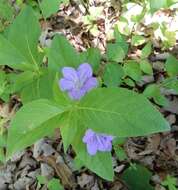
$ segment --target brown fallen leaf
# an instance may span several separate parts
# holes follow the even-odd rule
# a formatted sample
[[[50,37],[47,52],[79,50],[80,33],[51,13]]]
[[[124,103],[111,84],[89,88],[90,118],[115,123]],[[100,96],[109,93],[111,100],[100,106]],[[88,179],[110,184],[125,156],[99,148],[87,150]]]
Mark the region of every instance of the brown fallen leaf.
[[[50,156],[44,157],[46,156],[40,156],[39,158],[38,156],[38,161],[41,161],[46,163],[55,169],[55,171],[58,176],[61,180],[61,182],[65,187],[72,188],[76,186],[75,180],[71,170],[69,168],[64,162],[58,163],[56,163],[56,157],[54,156]]]

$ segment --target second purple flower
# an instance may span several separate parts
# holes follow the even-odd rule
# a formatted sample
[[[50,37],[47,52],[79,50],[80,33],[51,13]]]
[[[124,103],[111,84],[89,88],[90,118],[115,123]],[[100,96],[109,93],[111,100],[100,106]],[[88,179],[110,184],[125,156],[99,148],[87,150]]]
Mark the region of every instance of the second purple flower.
[[[78,100],[82,98],[86,93],[92,89],[97,87],[98,85],[98,83],[97,78],[92,76],[93,74],[93,72],[91,67],[88,63],[84,63],[80,65],[77,70],[71,67],[65,67],[62,69],[63,77],[59,82],[60,89],[63,91],[67,91],[71,99]]]
[[[83,141],[87,146],[87,150],[90,155],[94,155],[98,152],[96,151],[107,152],[112,150],[112,141],[114,138],[113,136],[99,133],[95,133],[93,130],[89,129],[85,132],[85,134],[82,140],[83,140]]]

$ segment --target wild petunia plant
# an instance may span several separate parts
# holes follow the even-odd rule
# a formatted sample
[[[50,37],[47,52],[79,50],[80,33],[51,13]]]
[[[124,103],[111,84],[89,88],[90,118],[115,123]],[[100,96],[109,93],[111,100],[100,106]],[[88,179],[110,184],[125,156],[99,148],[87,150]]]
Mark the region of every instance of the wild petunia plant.
[[[7,160],[15,153],[31,145],[42,137],[52,135],[55,128],[60,128],[64,149],[66,152],[70,144],[76,154],[76,159],[83,165],[87,167],[98,175],[108,180],[113,180],[114,174],[112,166],[112,158],[111,151],[113,138],[122,137],[130,137],[141,136],[169,130],[169,125],[158,110],[153,106],[145,96],[124,88],[116,87],[99,87],[99,80],[93,74],[93,70],[96,75],[100,66],[101,57],[100,52],[96,49],[89,49],[85,52],[77,53],[64,37],[60,35],[55,36],[47,53],[39,51],[38,39],[40,35],[40,29],[38,21],[31,8],[26,7],[15,20],[13,24],[8,29],[7,34],[0,35],[0,65],[6,65],[18,71],[14,81],[14,92],[19,92],[23,105],[12,120],[8,131],[7,144]],[[118,63],[124,61],[128,45],[119,38],[116,46],[121,45],[117,50],[124,49],[121,54],[121,58],[112,53],[115,46],[110,45],[107,59]],[[44,58],[48,58],[48,67],[43,62]],[[33,30],[28,29],[33,25]],[[120,66],[118,70],[123,70]],[[22,21],[25,24],[21,26]]]

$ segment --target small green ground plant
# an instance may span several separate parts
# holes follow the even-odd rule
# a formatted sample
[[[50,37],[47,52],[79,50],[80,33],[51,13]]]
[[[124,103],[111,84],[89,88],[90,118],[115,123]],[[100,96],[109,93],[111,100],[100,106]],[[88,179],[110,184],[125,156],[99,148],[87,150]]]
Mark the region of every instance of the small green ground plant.
[[[143,93],[135,90],[135,86],[141,81],[144,75],[153,75],[153,71],[148,58],[151,52],[152,44],[141,37],[134,35],[130,43],[134,46],[144,44],[141,54],[139,59],[133,59],[128,57],[129,45],[125,37],[115,28],[115,41],[107,44],[106,52],[103,56],[97,48],[90,48],[83,52],[78,53],[63,35],[57,35],[53,38],[51,46],[47,50],[42,48],[38,42],[41,32],[39,20],[31,6],[25,6],[20,13],[4,32],[0,34],[0,66],[2,70],[0,78],[1,87],[0,89],[1,99],[8,101],[9,95],[14,94],[19,95],[23,105],[10,122],[7,138],[3,146],[6,150],[6,160],[12,157],[13,154],[31,145],[44,136],[49,136],[54,134],[54,129],[59,128],[62,136],[64,151],[66,152],[71,144],[76,154],[75,161],[86,167],[101,177],[107,180],[113,180],[114,174],[111,151],[113,139],[142,136],[155,133],[169,131],[170,127],[168,123],[163,116],[158,110],[148,99],[153,99],[156,104],[163,106],[167,104],[167,100],[161,93],[161,88],[171,89],[178,93],[178,83],[177,79],[178,71],[178,60],[172,55],[167,59],[165,71],[167,77],[159,84],[152,84],[145,89]],[[126,155],[122,148],[114,144],[114,149],[118,155],[122,155],[119,159],[125,159]],[[52,14],[55,9],[45,11],[45,7],[41,4],[42,13],[46,18]],[[14,72],[5,72],[5,66],[11,68]],[[105,64],[101,64],[104,59]],[[148,189],[153,189],[150,185]]]

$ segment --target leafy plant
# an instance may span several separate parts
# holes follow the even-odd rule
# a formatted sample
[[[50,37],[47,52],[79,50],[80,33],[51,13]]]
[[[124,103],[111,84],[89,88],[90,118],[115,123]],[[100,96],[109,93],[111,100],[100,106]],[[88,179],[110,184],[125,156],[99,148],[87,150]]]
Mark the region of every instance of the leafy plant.
[[[47,55],[40,51],[38,47],[38,39],[41,33],[38,19],[35,15],[33,9],[29,7],[25,7],[8,29],[7,35],[0,35],[0,65],[7,65],[15,70],[16,74],[11,76],[14,82],[13,91],[20,94],[23,105],[12,120],[8,131],[7,146],[7,160],[16,152],[29,146],[42,137],[53,134],[55,128],[60,128],[65,152],[71,144],[76,153],[76,157],[82,165],[87,167],[98,175],[108,180],[113,180],[114,174],[112,166],[112,157],[110,151],[112,138],[117,138],[141,136],[164,131],[168,131],[170,128],[168,123],[154,106],[149,102],[145,96],[124,88],[117,88],[126,77],[133,79],[136,82],[140,80],[142,76],[141,64],[135,60],[127,60],[128,44],[119,32],[115,31],[116,38],[115,43],[109,43],[105,57],[107,62],[104,75],[100,74],[100,67],[101,55],[98,49],[92,48],[79,54],[62,35],[56,35],[48,52]],[[90,155],[88,150],[91,146],[90,142],[84,141],[84,137],[89,128],[92,132],[91,138],[103,140],[103,138],[108,139],[107,146],[103,148],[101,144],[97,146],[98,152],[94,155]],[[94,69],[94,73],[99,77],[103,79],[108,88],[102,88],[99,83],[96,77],[92,77],[92,66]],[[116,68],[120,72],[118,77],[116,73],[110,78],[107,73]],[[87,62],[87,68],[81,69],[84,62]],[[42,61],[47,57],[48,61],[47,65]],[[61,79],[65,84],[61,88]],[[30,30],[32,24],[34,29]],[[149,56],[147,52],[144,57]],[[89,85],[86,80],[89,80]],[[68,80],[66,84],[66,77]]]

